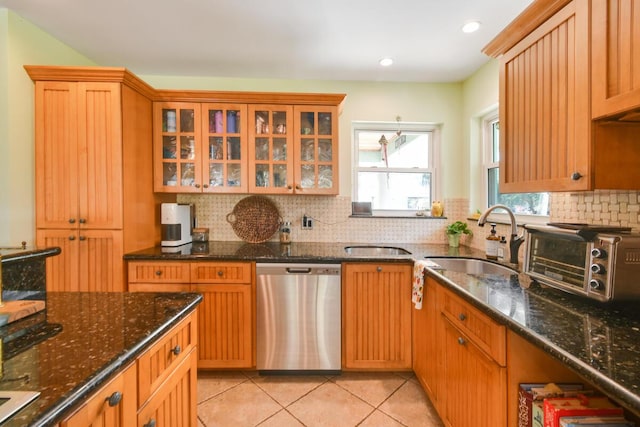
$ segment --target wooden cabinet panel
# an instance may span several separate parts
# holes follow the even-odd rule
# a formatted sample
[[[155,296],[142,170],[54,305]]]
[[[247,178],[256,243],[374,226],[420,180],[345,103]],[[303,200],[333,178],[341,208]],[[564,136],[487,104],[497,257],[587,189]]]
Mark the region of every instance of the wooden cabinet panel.
[[[251,283],[251,264],[246,262],[227,262],[223,263],[201,262],[191,263],[191,283],[225,283],[229,284],[234,283]]]
[[[640,108],[640,0],[602,0],[592,2],[592,118],[616,115],[628,110]]]
[[[137,426],[142,427],[191,427],[197,425],[197,355],[194,349],[176,366],[172,374],[150,398],[139,411]]]
[[[590,167],[591,150],[589,80],[587,71],[589,67],[589,0],[574,0],[502,56],[500,68],[500,190],[506,192],[555,191],[590,190],[592,177]]]
[[[441,413],[445,425],[453,427],[506,427],[506,368],[499,366],[474,344],[473,340],[453,325],[447,317],[443,316],[443,323],[441,344],[445,355],[443,362],[443,376],[446,380],[438,402],[444,409]]]
[[[412,365],[411,360],[411,298],[412,266],[397,264],[372,264],[344,263],[343,268],[343,367],[349,369],[410,369]]]
[[[197,344],[197,319],[194,313],[183,320],[138,358],[138,404],[142,405],[166,381],[181,362],[190,357],[189,353]]]
[[[249,368],[255,365],[253,353],[253,321],[254,317],[252,288],[250,284],[198,284],[193,286],[192,290],[202,294],[203,300],[198,309],[199,322],[198,341],[198,368]]]
[[[134,363],[92,395],[86,402],[71,415],[59,423],[60,427],[127,427],[136,424],[137,414],[136,387],[136,367]]]
[[[439,300],[440,308],[444,316],[459,329],[473,338],[475,344],[501,366],[506,366],[506,327],[498,324],[482,313],[449,291],[441,288],[439,294]]]
[[[421,310],[413,309],[413,325],[412,329],[413,339],[413,369],[417,379],[424,388],[431,401],[435,404],[438,400],[438,383],[441,359],[438,354],[440,350],[437,339],[440,319],[440,314],[438,310],[436,289],[439,285],[432,278],[426,277],[423,289],[423,305]]]
[[[158,283],[162,284],[173,283],[190,283],[190,264],[187,262],[151,262],[128,262],[128,279],[129,283]]]

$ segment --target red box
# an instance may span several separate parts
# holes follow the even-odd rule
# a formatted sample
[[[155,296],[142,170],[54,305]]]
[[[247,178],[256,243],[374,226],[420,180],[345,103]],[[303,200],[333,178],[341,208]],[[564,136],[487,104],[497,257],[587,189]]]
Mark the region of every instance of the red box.
[[[562,398],[548,398],[544,400],[544,427],[560,427],[560,418],[571,416],[592,416],[623,415],[623,409],[615,405],[605,397],[589,397],[581,395],[577,397]]]
[[[545,383],[519,383],[518,404],[518,427],[533,427],[534,423],[533,416],[533,404],[542,405],[543,399],[549,397],[563,397],[574,396],[580,393],[584,394],[586,393],[583,389],[583,385],[579,383],[566,383],[554,384],[562,390],[562,392],[550,395],[544,388],[549,384]]]

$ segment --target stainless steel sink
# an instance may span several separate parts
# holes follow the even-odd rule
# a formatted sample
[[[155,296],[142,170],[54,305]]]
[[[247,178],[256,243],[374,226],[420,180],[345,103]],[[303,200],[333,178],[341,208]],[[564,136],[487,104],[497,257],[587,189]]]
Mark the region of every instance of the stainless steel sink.
[[[409,255],[412,253],[400,247],[380,246],[348,246],[344,248],[344,249],[347,254],[357,256],[369,256],[373,257],[378,256],[390,256],[405,255]]]
[[[506,266],[489,261],[480,259],[464,258],[442,257],[428,257],[427,259],[437,264],[440,268],[435,266],[431,267],[436,270],[440,269],[477,275],[487,274],[492,275],[499,275],[510,276],[518,273],[517,271]]]

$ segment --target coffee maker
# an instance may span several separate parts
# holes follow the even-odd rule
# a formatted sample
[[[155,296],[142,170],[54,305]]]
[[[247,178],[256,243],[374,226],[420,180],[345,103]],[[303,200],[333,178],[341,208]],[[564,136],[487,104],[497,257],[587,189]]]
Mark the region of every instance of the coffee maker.
[[[162,203],[161,206],[161,246],[174,247],[184,245],[192,242],[192,229],[195,224],[194,206],[192,204]]]

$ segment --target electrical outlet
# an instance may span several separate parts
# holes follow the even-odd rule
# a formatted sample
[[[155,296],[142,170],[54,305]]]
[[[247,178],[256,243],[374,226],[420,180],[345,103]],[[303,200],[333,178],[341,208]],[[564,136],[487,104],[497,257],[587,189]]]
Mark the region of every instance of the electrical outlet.
[[[313,228],[313,220],[312,218],[307,216],[308,215],[304,215],[302,219],[302,229],[309,230]]]

